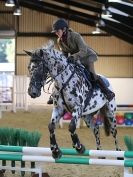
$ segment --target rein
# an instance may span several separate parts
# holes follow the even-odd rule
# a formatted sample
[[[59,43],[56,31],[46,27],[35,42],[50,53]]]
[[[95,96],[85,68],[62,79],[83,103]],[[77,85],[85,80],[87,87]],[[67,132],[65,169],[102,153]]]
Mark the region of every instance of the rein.
[[[71,112],[71,111],[66,103],[63,92],[63,90],[67,85],[73,76],[75,72],[73,70],[73,72],[67,80],[61,89],[60,92],[65,105],[69,112]]]
[[[65,105],[68,110],[69,112],[70,110],[65,100],[63,92],[64,89],[68,84],[71,79],[75,73],[75,70],[73,66],[73,70],[70,76],[67,80],[62,86],[62,87],[59,91],[63,100],[63,101]],[[38,61],[43,61],[42,62],[43,66],[43,73],[46,73],[43,75],[48,75],[47,74],[49,71],[49,67],[48,69],[47,63],[44,58],[44,55],[42,59],[41,57],[37,55],[38,59]],[[45,83],[46,84],[47,84],[52,80],[58,79],[56,78],[63,73],[67,68],[69,65],[69,63],[67,63],[67,65],[62,69],[64,70],[62,70],[55,76],[50,77],[53,78],[51,79]],[[46,77],[44,76],[43,76],[42,80],[46,80],[46,79],[50,78],[48,77],[44,78]],[[44,89],[44,82],[42,81],[41,84],[43,87],[43,91]],[[37,60],[32,59],[32,61],[37,61]],[[55,86],[58,90],[60,88],[57,88],[56,84]],[[35,84],[37,85],[37,80]]]

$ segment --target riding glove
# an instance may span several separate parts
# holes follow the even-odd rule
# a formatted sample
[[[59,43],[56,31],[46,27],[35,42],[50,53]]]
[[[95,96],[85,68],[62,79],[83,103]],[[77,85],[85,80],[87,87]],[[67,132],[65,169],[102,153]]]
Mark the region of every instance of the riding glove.
[[[73,56],[69,56],[67,59],[69,63],[76,63],[76,61]]]

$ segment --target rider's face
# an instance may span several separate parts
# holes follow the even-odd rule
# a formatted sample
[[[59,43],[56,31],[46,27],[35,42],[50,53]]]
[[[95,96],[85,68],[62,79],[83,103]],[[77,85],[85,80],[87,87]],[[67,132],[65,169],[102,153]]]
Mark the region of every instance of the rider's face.
[[[60,39],[62,36],[64,31],[61,29],[57,30],[55,33]]]

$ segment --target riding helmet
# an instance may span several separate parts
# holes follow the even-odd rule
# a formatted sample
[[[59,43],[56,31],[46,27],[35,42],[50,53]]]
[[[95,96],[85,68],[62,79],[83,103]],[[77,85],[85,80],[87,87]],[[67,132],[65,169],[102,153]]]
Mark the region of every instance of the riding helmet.
[[[67,22],[63,19],[59,19],[55,21],[52,26],[52,33],[54,33],[60,29],[64,29],[65,27],[68,28],[68,26]]]

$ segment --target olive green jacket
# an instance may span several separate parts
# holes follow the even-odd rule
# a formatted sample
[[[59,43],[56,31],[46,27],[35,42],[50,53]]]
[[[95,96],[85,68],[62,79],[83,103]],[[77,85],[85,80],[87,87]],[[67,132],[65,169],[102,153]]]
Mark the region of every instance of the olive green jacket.
[[[69,30],[68,31],[67,40],[67,44],[66,44],[59,38],[57,39],[57,43],[59,47],[59,48],[64,54],[68,54],[70,53],[74,58],[74,60],[78,60],[78,59],[82,61],[83,60],[92,61],[92,62],[97,60],[97,55],[95,51],[89,47],[87,45],[79,33]]]

